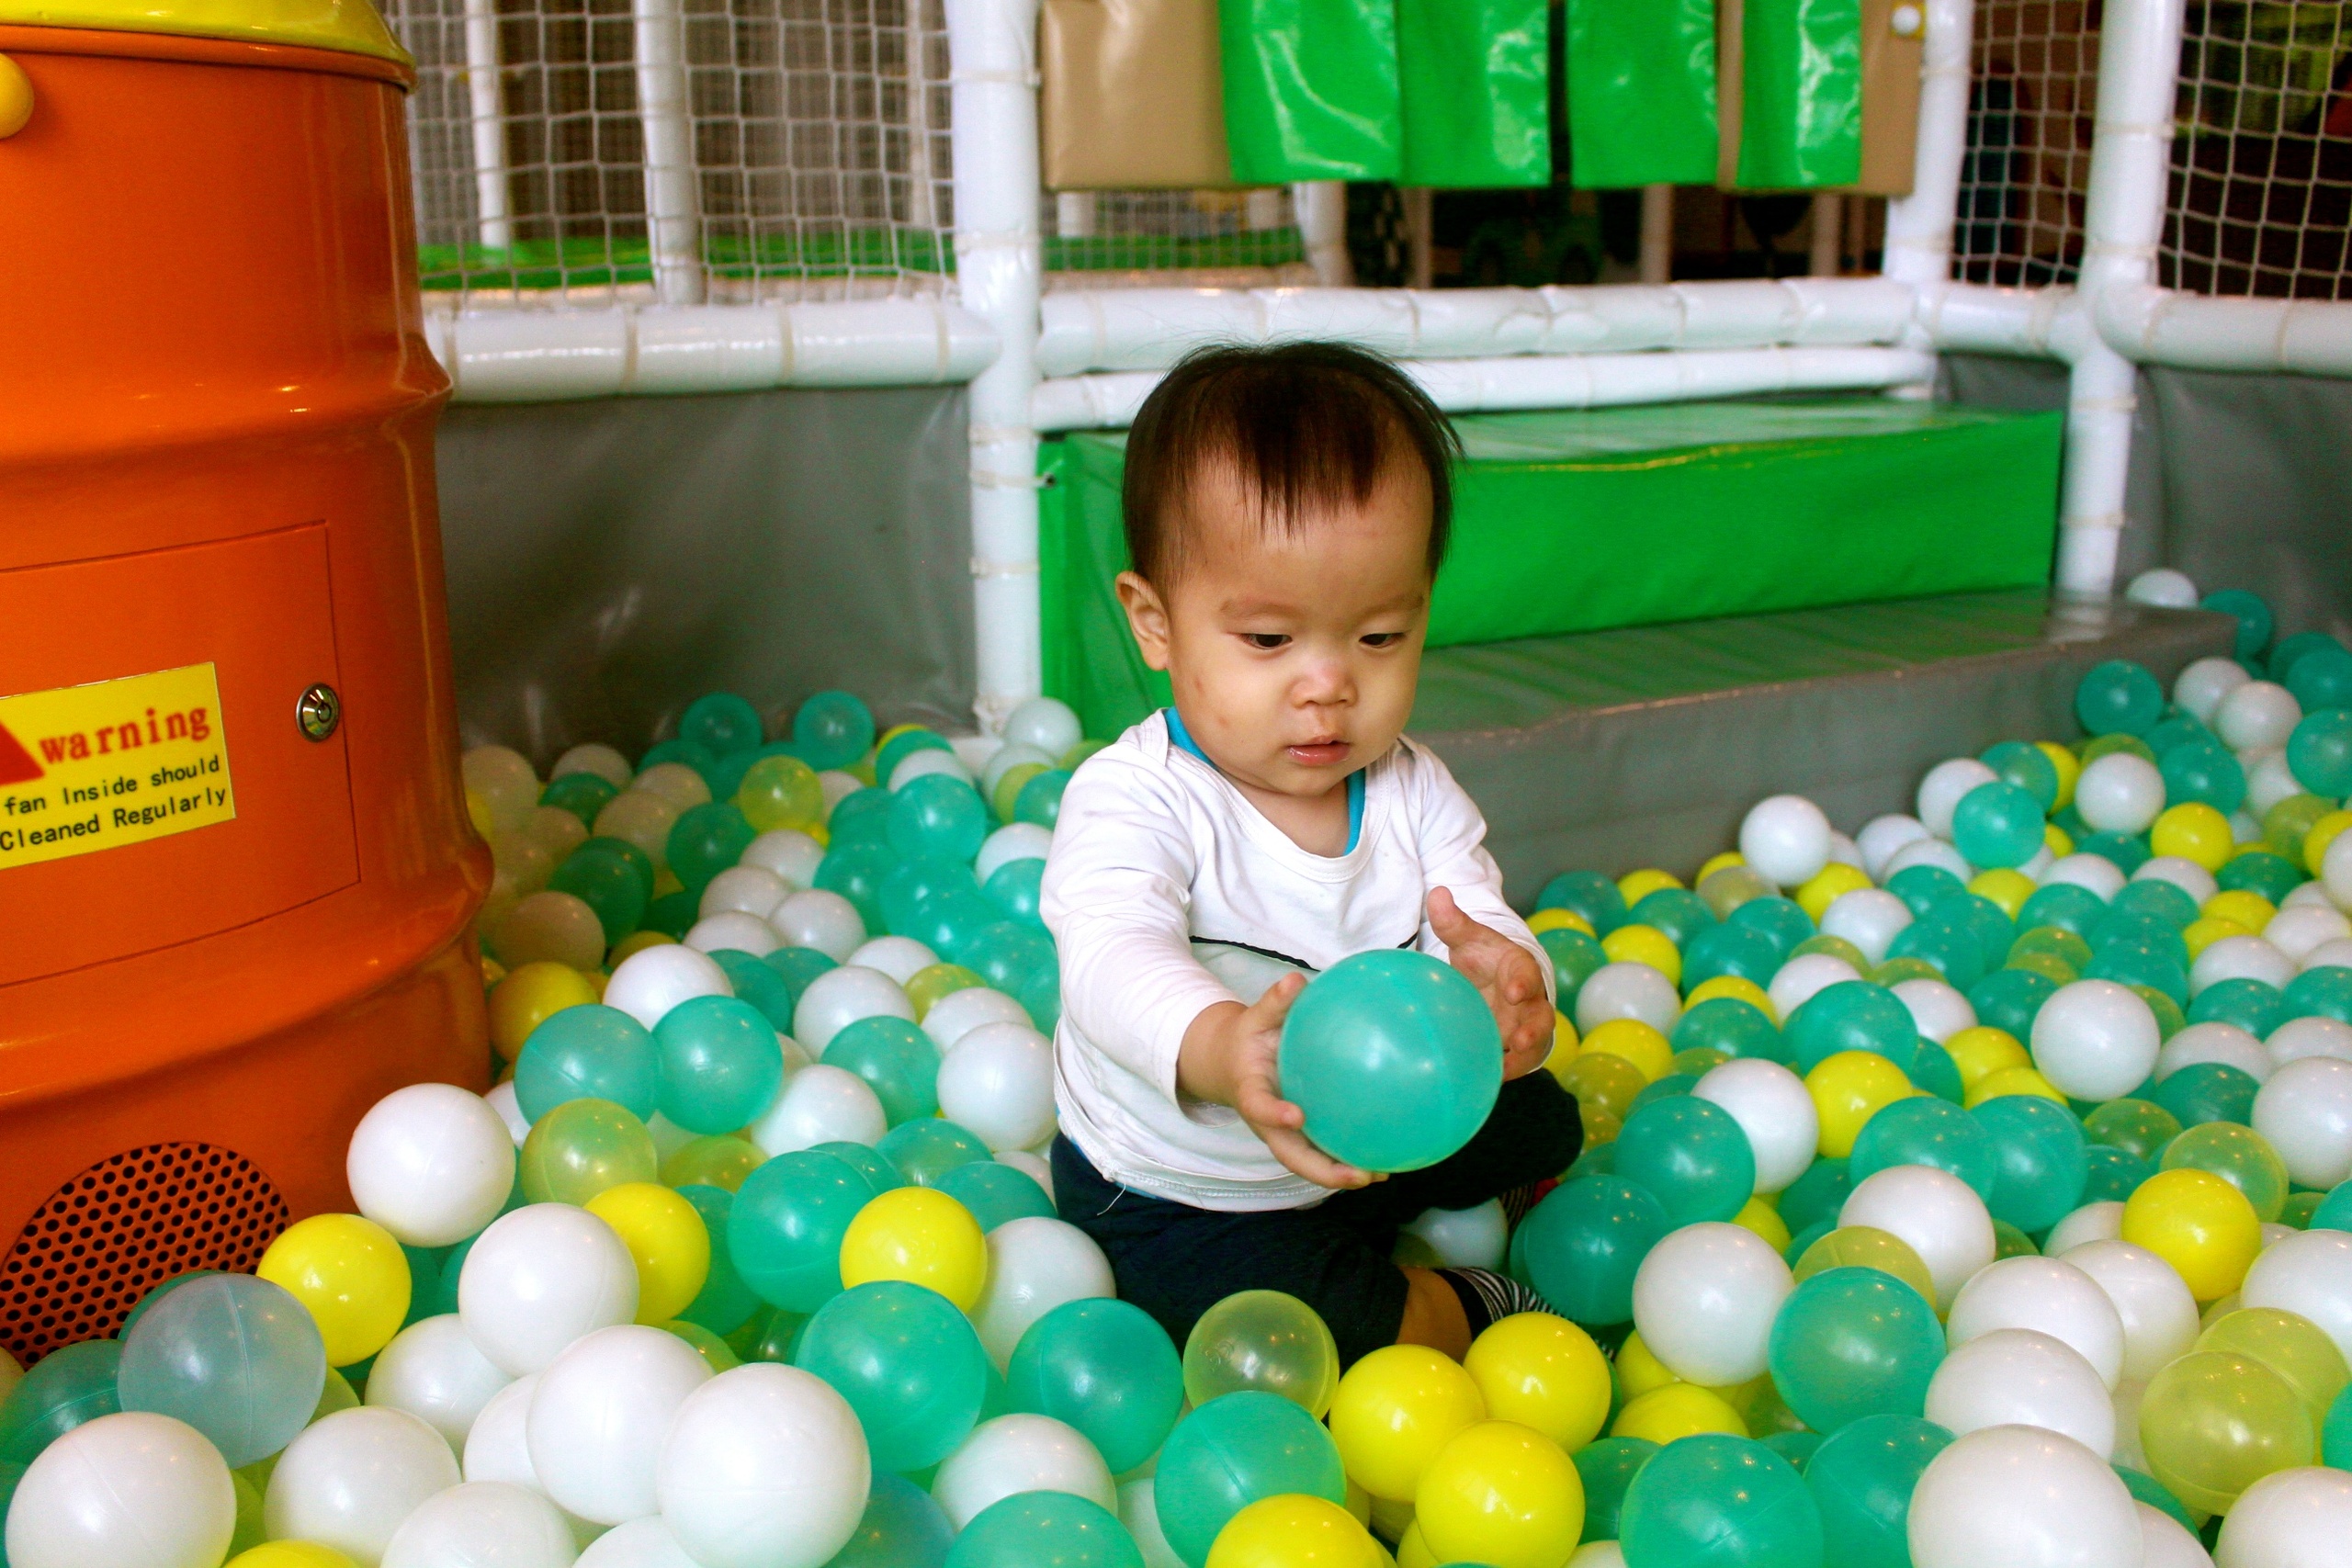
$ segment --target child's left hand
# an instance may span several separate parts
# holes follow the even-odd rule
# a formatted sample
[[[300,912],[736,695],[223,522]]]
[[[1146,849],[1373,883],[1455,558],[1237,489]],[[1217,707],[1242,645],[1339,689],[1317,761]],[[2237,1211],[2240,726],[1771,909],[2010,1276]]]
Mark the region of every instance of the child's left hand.
[[[1524,947],[1461,912],[1450,890],[1441,886],[1430,893],[1428,907],[1431,929],[1447,945],[1452,964],[1476,987],[1495,1015],[1503,1041],[1506,1081],[1540,1067],[1553,1049],[1555,1017],[1536,962]]]

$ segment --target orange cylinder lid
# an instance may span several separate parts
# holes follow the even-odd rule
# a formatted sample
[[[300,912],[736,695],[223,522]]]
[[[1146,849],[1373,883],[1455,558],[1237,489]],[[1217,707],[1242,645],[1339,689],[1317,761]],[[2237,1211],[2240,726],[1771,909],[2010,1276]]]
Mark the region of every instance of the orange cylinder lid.
[[[369,56],[408,65],[412,61],[368,0],[0,0],[0,24],[183,36],[312,48]]]

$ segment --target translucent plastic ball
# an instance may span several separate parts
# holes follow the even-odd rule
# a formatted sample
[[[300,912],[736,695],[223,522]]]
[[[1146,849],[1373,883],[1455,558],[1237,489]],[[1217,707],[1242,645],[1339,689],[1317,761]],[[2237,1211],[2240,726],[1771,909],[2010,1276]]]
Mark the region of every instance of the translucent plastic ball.
[[[462,1454],[472,1426],[490,1401],[514,1380],[491,1363],[474,1344],[456,1314],[425,1317],[403,1329],[376,1358],[366,1381],[367,1404],[408,1411],[427,1422]]]
[[[720,966],[706,954],[675,942],[648,947],[622,961],[613,973],[604,993],[603,1005],[628,1014],[650,1032],[673,1006],[700,996],[731,996],[731,989]]]
[[[1007,743],[1032,746],[1058,761],[1084,738],[1077,715],[1066,705],[1051,697],[1036,697],[1022,703],[1008,716],[1001,733]]]
[[[1238,1292],[1218,1302],[1198,1319],[1182,1349],[1184,1391],[1195,1408],[1227,1393],[1252,1390],[1282,1395],[1319,1420],[1328,1410],[1339,1378],[1338,1350],[1329,1327],[1306,1304],[1283,1292],[1261,1290]]]
[[[1724,1063],[1707,1071],[1690,1091],[1696,1098],[1714,1103],[1731,1114],[1747,1138],[1755,1163],[1754,1190],[1760,1193],[1777,1193],[1790,1185],[1813,1163],[1819,1138],[1818,1114],[1803,1081],[1785,1066],[1759,1058],[1742,1058]]]
[[[992,1151],[1035,1147],[1051,1135],[1055,1126],[1053,1044],[1045,1035],[1023,1023],[999,1022],[981,1025],[964,1034],[938,1069],[936,1087],[940,1114],[980,1137]]]
[[[2146,1001],[2128,987],[2103,980],[2082,980],[2062,987],[2046,1001],[2033,1021],[2030,1043],[2036,1066],[2050,1082],[2067,1094],[2083,1100],[2106,1100],[2125,1096],[2148,1077],[2156,1062],[2161,1041],[2155,1019]]]
[[[810,949],[821,953],[842,964],[866,939],[867,928],[855,905],[839,893],[818,887],[789,896],[772,915],[768,921],[786,946]]]
[[[1982,785],[1998,781],[1994,770],[1973,758],[1954,758],[1935,765],[1923,779],[1917,795],[1917,818],[1935,838],[1950,840],[1955,811],[1962,798]]]
[[[2098,831],[2132,835],[2146,831],[2161,813],[2165,804],[2164,776],[2155,765],[2128,752],[2116,751],[2086,763],[2076,787],[2075,807],[2086,823]]]
[[[638,1271],[628,1250],[608,1224],[583,1210],[560,1203],[540,1203],[519,1209],[494,1222],[469,1249],[458,1281],[459,1314],[469,1335],[488,1360],[514,1377],[542,1371],[573,1340],[593,1330],[632,1321],[638,1306]]]
[[[49,1445],[14,1481],[6,1529],[6,1561],[28,1568],[214,1568],[228,1552],[237,1522],[236,1491],[220,1453],[193,1427],[162,1415],[136,1412],[107,1415],[77,1427]]]
[[[1021,1493],[1046,1491],[1069,1493],[1112,1510],[1117,1506],[1116,1490],[1101,1456],[1078,1431],[1059,1421],[1035,1414],[1010,1414],[980,1424],[939,1467],[931,1491],[953,1527],[960,1530],[993,1504]]]
[[[403,1411],[382,1407],[363,1407],[337,1412],[312,1424],[288,1446],[269,1476],[265,1505],[266,1529],[269,1538],[313,1540],[338,1549],[362,1562],[378,1562],[401,1524],[431,1496],[460,1483],[458,1466],[448,1443],[425,1422]]]
[[[1939,1309],[1948,1310],[1962,1283],[1995,1259],[1996,1243],[1991,1217],[1984,1201],[1965,1182],[1945,1171],[1920,1166],[1900,1166],[1878,1172],[1857,1184],[1838,1211],[1840,1226],[1866,1225],[1888,1232],[1910,1246],[1928,1268],[1935,1284]]]
[[[2132,1495],[2101,1452],[2044,1427],[2012,1425],[1987,1427],[1960,1437],[1929,1462],[1912,1495],[1905,1529],[1914,1568],[1982,1568],[1996,1562],[2007,1568],[2144,1568],[2139,1519]]]
[[[2091,1365],[2110,1393],[2122,1379],[2124,1328],[2113,1301],[2090,1275],[2059,1258],[2018,1257],[1998,1260],[1969,1280],[1956,1296],[1947,1324],[1949,1342],[1953,1348],[1998,1329],[2029,1329],[2068,1344]]]
[[[2227,693],[2216,706],[2211,723],[2217,736],[2227,745],[2239,752],[2286,747],[2302,716],[2301,705],[2284,686],[2267,681],[2248,681]]]
[[[243,1466],[277,1451],[306,1425],[318,1402],[326,1374],[325,1350],[318,1326],[300,1303],[277,1285],[245,1275],[220,1274],[193,1280],[175,1288],[140,1316],[124,1344],[117,1383],[122,1408],[172,1416],[199,1430],[233,1465]]]
[[[1306,1134],[1336,1158],[1375,1172],[1408,1171],[1435,1164],[1463,1147],[1485,1122],[1500,1089],[1502,1056],[1493,1014],[1474,986],[1453,968],[1426,954],[1403,950],[1359,953],[1332,965],[1299,993],[1283,1025],[1279,1073],[1284,1094],[1306,1112]],[[1406,1102],[1418,1107],[1409,1122],[1395,1118],[1393,1108]]]
[[[1771,796],[1751,807],[1743,819],[1738,837],[1740,852],[1750,869],[1782,887],[1795,887],[1812,879],[1828,863],[1832,830],[1826,817],[1815,804],[1800,795],[1787,795]]]
[[[1789,1267],[1769,1243],[1738,1225],[1704,1222],[1674,1231],[1651,1249],[1636,1274],[1634,1296],[1634,1321],[1645,1345],[1675,1375],[1704,1386],[1730,1386],[1761,1375],[1767,1367],[1767,1347],[1775,1316],[1794,1288]]]
[[[844,964],[818,976],[803,992],[795,1010],[793,1036],[808,1050],[820,1055],[837,1032],[850,1024],[867,1017],[888,1016],[914,1022],[914,1009],[899,984],[879,971]]]
[[[821,1568],[852,1539],[863,1516],[872,1472],[865,1442],[847,1403],[821,1380],[797,1369],[761,1361],[711,1377],[679,1406],[663,1440],[655,1483],[661,1515],[679,1544],[701,1568]]]
[[[888,1131],[888,1115],[877,1095],[863,1078],[838,1066],[818,1064],[795,1071],[773,1102],[747,1128],[751,1141],[772,1156],[833,1142],[872,1145]]]
[[[526,1201],[584,1204],[605,1190],[627,1183],[650,1181],[659,1177],[659,1149],[645,1124],[621,1107],[602,1100],[582,1099],[564,1101],[535,1122],[519,1156],[519,1181]]]
[[[1054,1217],[1013,1219],[986,1235],[986,1280],[977,1301],[968,1307],[991,1359],[1002,1370],[1030,1326],[1056,1308],[1072,1301],[1115,1295],[1111,1267],[1098,1246],[1081,1231]]]

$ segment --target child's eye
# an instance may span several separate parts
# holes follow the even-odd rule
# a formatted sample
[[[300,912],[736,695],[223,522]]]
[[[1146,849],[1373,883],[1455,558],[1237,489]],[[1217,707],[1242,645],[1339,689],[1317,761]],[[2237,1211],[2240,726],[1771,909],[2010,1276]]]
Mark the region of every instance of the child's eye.
[[[1377,649],[1391,648],[1400,643],[1406,634],[1402,632],[1383,632],[1364,635],[1360,640],[1365,647]]]
[[[1261,650],[1275,650],[1286,646],[1292,638],[1286,634],[1262,633],[1244,633],[1240,636],[1250,647]]]

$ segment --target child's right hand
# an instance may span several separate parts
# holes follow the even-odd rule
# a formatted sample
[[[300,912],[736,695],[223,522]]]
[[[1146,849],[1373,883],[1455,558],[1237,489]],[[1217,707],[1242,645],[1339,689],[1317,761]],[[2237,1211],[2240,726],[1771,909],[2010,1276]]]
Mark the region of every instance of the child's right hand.
[[[1281,978],[1249,1007],[1231,1001],[1205,1010],[1188,1030],[1180,1055],[1180,1084],[1197,1098],[1231,1106],[1284,1167],[1306,1179],[1331,1190],[1359,1188],[1374,1179],[1370,1173],[1338,1161],[1315,1145],[1303,1133],[1304,1110],[1281,1097],[1277,1055],[1286,1014],[1305,986],[1305,976],[1294,974]]]

